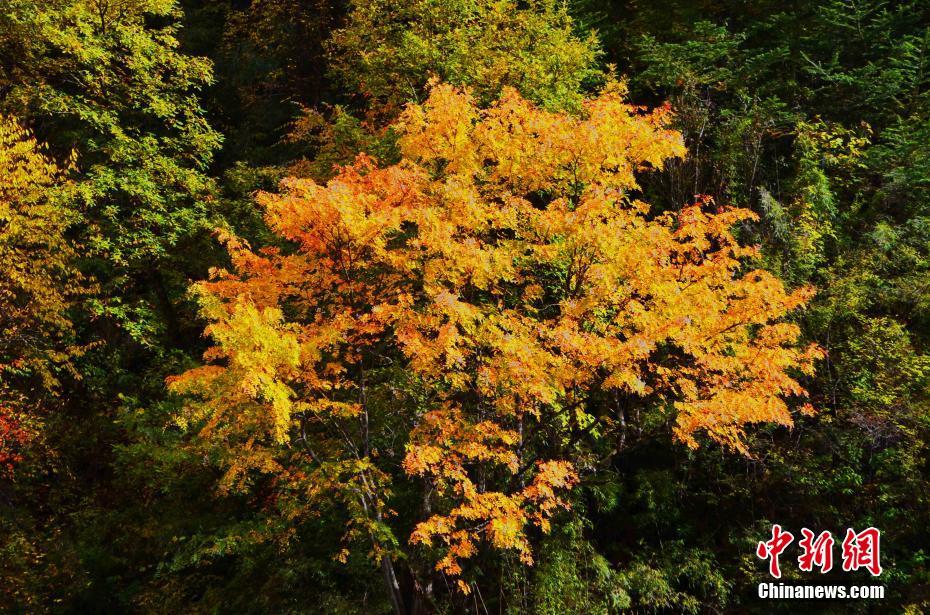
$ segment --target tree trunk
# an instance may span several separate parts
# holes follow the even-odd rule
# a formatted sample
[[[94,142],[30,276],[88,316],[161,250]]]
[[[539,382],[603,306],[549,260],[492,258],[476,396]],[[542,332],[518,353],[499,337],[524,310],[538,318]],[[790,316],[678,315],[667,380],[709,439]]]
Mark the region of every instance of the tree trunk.
[[[385,555],[381,557],[381,566],[384,577],[389,593],[395,615],[406,615],[403,598],[397,579],[393,562],[389,556]]]
[[[429,563],[415,563],[418,559],[409,562],[409,571],[412,581],[413,590],[412,603],[410,611],[411,615],[429,615],[435,611],[433,591],[433,582],[434,570]],[[431,517],[431,495],[433,491],[432,482],[424,477],[423,484],[423,496],[421,502],[421,518],[425,520]]]
[[[432,575],[428,573],[422,583],[418,578],[414,577],[414,590],[413,603],[411,609],[411,615],[429,615],[434,612],[433,589],[433,582]]]

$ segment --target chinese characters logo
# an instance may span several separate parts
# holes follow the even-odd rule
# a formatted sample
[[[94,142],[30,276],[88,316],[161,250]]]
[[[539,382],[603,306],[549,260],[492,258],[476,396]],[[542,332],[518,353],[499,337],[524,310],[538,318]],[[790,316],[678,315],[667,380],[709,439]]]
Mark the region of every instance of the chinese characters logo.
[[[880,561],[880,531],[872,526],[858,533],[849,527],[842,543],[842,570],[846,572],[856,571],[864,567],[872,576],[879,576],[882,572]],[[798,544],[802,552],[797,559],[800,571],[811,572],[816,566],[823,574],[833,569],[833,557],[834,539],[829,531],[824,531],[817,535],[806,527],[801,530],[802,537]],[[769,574],[775,578],[782,578],[779,557],[794,540],[794,535],[776,524],[772,526],[771,539],[757,543],[756,556],[769,562]]]

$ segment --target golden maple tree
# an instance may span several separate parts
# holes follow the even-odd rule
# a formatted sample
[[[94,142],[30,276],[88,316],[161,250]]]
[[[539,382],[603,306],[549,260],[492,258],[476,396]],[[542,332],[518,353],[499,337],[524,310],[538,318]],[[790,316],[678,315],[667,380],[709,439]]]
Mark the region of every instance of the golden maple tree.
[[[684,153],[681,135],[669,128],[671,109],[646,110],[626,103],[623,85],[613,83],[575,115],[545,111],[508,89],[490,108],[480,109],[467,90],[435,84],[426,103],[409,106],[398,121],[402,162],[384,168],[363,154],[324,186],[305,179],[285,179],[279,193],[259,195],[269,227],[283,239],[281,246],[254,250],[236,237],[226,236],[232,267],[195,286],[213,345],[204,356],[207,364],[170,380],[173,390],[191,395],[178,421],[196,432],[225,470],[223,488],[238,489],[269,476],[278,494],[295,496],[285,512],[295,518],[336,497],[352,514],[349,537],[368,536],[391,584],[391,556],[399,547],[390,527],[392,486],[400,479],[422,486],[424,506],[409,541],[437,549],[436,569],[454,577],[483,541],[533,562],[527,528],[548,530],[553,514],[568,507],[568,494],[588,460],[573,452],[579,436],[610,439],[618,423],[614,407],[597,402],[615,392],[667,410],[679,440],[696,447],[699,433],[741,451],[747,423],[792,424],[787,398],[805,396],[796,375],[811,372],[819,349],[798,347],[799,329],[784,317],[812,296],[809,287],[790,292],[771,274],[743,266],[758,249],[739,245],[730,228],[754,214],[701,200],[676,212],[656,214],[635,196],[638,175]]]

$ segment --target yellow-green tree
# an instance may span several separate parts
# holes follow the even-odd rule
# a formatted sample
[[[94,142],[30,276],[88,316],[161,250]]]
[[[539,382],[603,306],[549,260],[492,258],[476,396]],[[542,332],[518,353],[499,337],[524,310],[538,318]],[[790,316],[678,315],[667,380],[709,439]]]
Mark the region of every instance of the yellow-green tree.
[[[582,83],[602,78],[595,65],[599,46],[594,35],[579,37],[565,4],[556,0],[532,0],[528,3],[509,0],[404,0],[397,2],[382,0],[351,0],[346,26],[333,32],[329,43],[332,71],[351,90],[369,99],[377,109],[399,112],[407,101],[420,99],[430,75],[452,84],[471,87],[475,97],[485,103],[497,98],[504,86],[514,87],[529,99],[552,109],[577,108],[582,99]]]
[[[67,368],[73,351],[70,347],[71,325],[67,311],[83,285],[74,265],[75,252],[64,234],[77,217],[63,198],[63,171],[46,155],[33,137],[13,118],[0,116],[0,470],[10,470],[21,457],[22,448],[35,435],[41,402],[58,389],[58,370]]]
[[[158,334],[177,328],[171,302],[171,274],[184,273],[197,251],[179,253],[178,246],[187,245],[212,225],[209,195],[213,185],[205,170],[221,138],[206,121],[197,94],[213,78],[210,61],[181,53],[178,32],[181,13],[176,0],[9,0],[0,14],[0,112],[14,113],[39,131],[39,137],[62,155],[75,149],[80,157],[80,172],[74,177],[86,216],[83,239],[94,262],[90,266],[104,290],[94,308],[118,323],[137,340],[155,349]]]

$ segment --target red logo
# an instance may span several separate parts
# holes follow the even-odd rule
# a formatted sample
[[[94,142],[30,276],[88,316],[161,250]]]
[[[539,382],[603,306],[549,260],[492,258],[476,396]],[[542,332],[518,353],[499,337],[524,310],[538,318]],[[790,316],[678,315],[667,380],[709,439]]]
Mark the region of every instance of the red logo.
[[[864,568],[874,576],[879,576],[882,571],[880,563],[880,531],[872,526],[858,533],[848,528],[842,544],[842,569],[846,572],[854,571]],[[797,559],[800,571],[811,572],[816,566],[823,574],[833,569],[833,550],[835,541],[829,531],[822,531],[819,535],[807,528],[801,528],[802,539],[798,542],[801,552]],[[766,541],[759,541],[755,554],[761,559],[769,561],[769,574],[775,578],[781,578],[779,557],[794,540],[794,536],[779,525],[773,524],[771,538]]]

